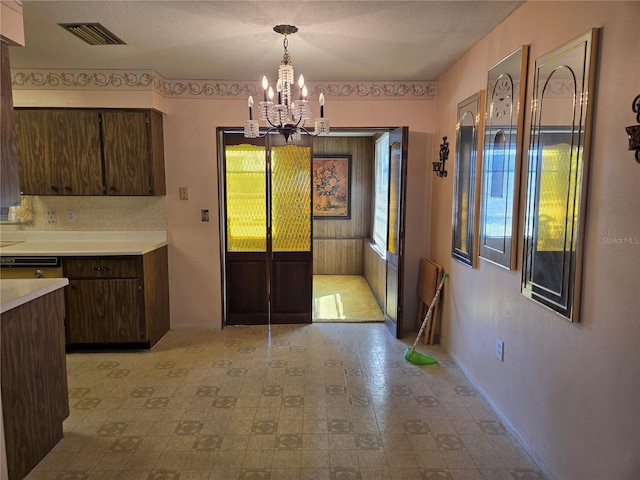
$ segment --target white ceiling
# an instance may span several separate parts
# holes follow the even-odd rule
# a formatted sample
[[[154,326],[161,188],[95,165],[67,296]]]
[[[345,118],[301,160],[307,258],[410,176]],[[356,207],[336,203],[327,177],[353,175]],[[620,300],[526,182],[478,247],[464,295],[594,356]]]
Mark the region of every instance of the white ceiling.
[[[283,53],[282,36],[272,31],[275,24],[293,24],[300,30],[289,37],[289,49],[296,72],[304,74],[308,81],[433,81],[466,51],[511,13],[523,1],[252,1],[134,1],[130,0],[92,1],[39,1],[23,0],[26,47],[12,47],[10,52],[12,68],[93,69],[152,69],[166,78],[177,79],[257,80],[264,74],[275,76]],[[89,46],[56,24],[74,22],[100,22],[128,45]]]

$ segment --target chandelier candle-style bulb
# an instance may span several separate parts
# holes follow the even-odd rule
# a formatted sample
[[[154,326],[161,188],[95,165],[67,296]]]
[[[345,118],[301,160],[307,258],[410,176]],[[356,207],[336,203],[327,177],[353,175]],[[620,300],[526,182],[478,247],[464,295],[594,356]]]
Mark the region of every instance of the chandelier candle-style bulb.
[[[280,78],[279,78],[276,84],[276,90],[278,94],[277,104],[282,104],[282,82]]]
[[[265,103],[267,100],[267,92],[269,88],[268,80],[265,74],[262,79],[262,85],[264,92],[263,91],[264,96],[264,98],[263,96]]]
[[[304,95],[303,92],[305,88],[304,79],[303,75],[302,74],[299,76],[298,85],[300,96],[300,100],[303,100]]]
[[[249,96],[248,101],[249,115],[249,119],[252,120],[253,120],[253,118],[252,111],[254,102],[252,96]]]
[[[324,118],[324,103],[325,101],[323,92],[322,94],[321,92],[319,96],[320,112],[320,118]]]

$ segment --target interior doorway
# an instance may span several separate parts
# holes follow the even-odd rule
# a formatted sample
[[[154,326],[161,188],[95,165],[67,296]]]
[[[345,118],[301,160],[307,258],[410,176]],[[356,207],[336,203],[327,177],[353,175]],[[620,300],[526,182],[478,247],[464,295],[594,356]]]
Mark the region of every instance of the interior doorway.
[[[393,334],[398,337],[402,335],[402,287],[404,228],[404,206],[408,128],[403,128],[340,129],[327,136],[314,138],[312,158],[323,161],[327,158],[348,158],[350,163],[348,206],[349,215],[341,217],[317,215],[314,207],[313,229],[314,321],[322,321],[321,316],[349,317],[348,308],[353,312],[362,312],[373,298],[379,309],[371,309],[369,321],[385,321]],[[350,277],[358,278],[367,288],[361,298],[362,309],[350,300],[349,289],[339,289],[340,283],[347,283]],[[316,287],[316,279],[321,279],[333,276],[333,284],[327,292]],[[317,307],[318,302],[330,310],[322,315]],[[354,318],[361,317],[362,313],[353,313]],[[339,311],[342,299],[343,311]],[[312,175],[316,172],[312,166]]]
[[[402,336],[403,261],[407,141],[408,127],[399,128],[339,129],[326,136],[312,138],[303,135],[303,143],[287,144],[279,134],[251,140],[243,138],[238,129],[218,129],[221,224],[223,303],[223,325],[281,323],[311,323],[313,314],[313,276],[359,276],[368,286],[382,313],[382,317],[394,336]],[[341,200],[346,202],[337,215],[323,215],[313,192],[317,185],[314,179],[316,159],[328,159],[348,159],[348,176],[339,179],[348,183],[347,194]],[[281,224],[281,232],[292,230],[284,227],[286,222],[297,222],[294,237],[308,239],[308,245],[289,245],[281,252],[276,247],[274,207],[278,195],[284,199],[289,220]],[[309,156],[290,171],[291,177],[280,184],[276,180],[273,168],[279,149],[294,149],[305,148],[303,156]],[[239,152],[238,164],[252,155],[250,151],[257,147],[261,161],[254,162],[243,175],[239,190],[235,191],[229,166],[236,147]],[[253,194],[258,188],[248,187],[245,178],[256,177],[265,201],[254,206],[252,213],[238,207],[249,193]],[[307,189],[294,203],[282,193],[292,183],[306,184]],[[387,140],[384,152],[385,169],[379,170],[376,160],[379,147],[377,140],[386,135]],[[255,233],[241,235],[240,248],[236,243],[239,237],[234,218]],[[382,177],[387,188],[381,193],[378,189]],[[335,310],[341,308],[334,298]],[[378,222],[377,236],[374,231]]]

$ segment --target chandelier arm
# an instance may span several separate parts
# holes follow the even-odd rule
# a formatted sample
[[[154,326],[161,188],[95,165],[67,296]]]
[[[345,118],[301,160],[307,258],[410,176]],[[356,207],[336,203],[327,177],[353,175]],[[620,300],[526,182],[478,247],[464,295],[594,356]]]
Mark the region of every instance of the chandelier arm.
[[[299,127],[299,129],[309,136],[313,136],[314,137],[319,135],[319,133],[317,133],[310,131],[306,128],[303,126],[304,127]]]
[[[272,128],[269,130],[273,129],[277,129],[282,127],[282,123],[278,124],[274,124],[268,117],[266,119],[268,123]]]
[[[263,138],[270,134],[272,132],[278,130],[276,129],[278,128],[274,127],[266,130],[263,134],[259,134],[258,138]]]

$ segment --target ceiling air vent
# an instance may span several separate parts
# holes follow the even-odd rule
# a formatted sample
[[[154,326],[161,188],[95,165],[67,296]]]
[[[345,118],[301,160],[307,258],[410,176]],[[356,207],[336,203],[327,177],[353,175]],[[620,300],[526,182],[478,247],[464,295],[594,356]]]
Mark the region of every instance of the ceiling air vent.
[[[127,44],[124,42],[99,23],[75,23],[71,24],[58,24],[90,45],[123,45]]]

